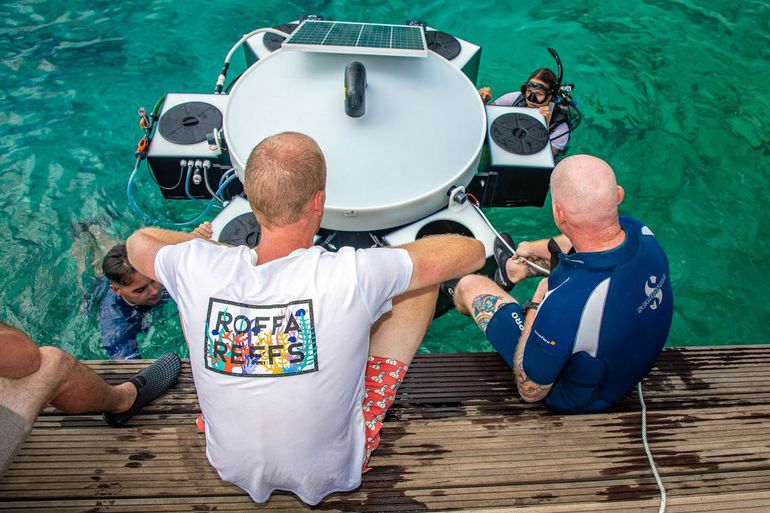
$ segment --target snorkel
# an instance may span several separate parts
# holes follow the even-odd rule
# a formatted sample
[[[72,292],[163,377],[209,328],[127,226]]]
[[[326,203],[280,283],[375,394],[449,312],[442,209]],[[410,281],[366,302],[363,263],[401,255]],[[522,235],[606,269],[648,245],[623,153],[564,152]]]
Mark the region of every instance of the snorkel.
[[[563,69],[561,60],[556,50],[552,48],[548,48],[549,52],[555,60],[557,67],[557,76],[554,88],[554,101],[567,113],[569,130],[568,133],[574,131],[580,123],[582,119],[582,115],[571,95],[574,88],[574,84],[570,83],[562,85],[563,75]]]
[[[556,83],[554,87],[554,91],[558,92],[560,91],[563,75],[563,68],[559,57],[557,52],[552,48],[548,48],[549,53],[552,55],[556,62],[558,72],[556,80]]]
[[[574,84],[568,84],[562,85],[563,73],[563,67],[558,53],[552,48],[548,48],[548,50],[556,62],[558,72],[554,89],[556,102],[576,108],[576,102],[571,98],[571,93],[574,88]]]

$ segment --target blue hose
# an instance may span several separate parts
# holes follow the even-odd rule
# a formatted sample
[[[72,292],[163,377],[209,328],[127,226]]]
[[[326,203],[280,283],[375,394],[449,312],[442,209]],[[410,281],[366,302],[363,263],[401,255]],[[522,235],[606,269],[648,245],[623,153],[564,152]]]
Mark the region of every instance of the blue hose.
[[[218,187],[222,188],[222,184],[225,179],[226,179],[227,175],[232,173],[234,177],[235,173],[235,168],[230,168],[230,169],[221,175],[219,182]]]
[[[163,226],[174,227],[186,227],[194,224],[198,224],[203,217],[207,215],[217,200],[216,197],[212,198],[201,213],[193,219],[183,222],[174,222],[154,217],[142,210],[134,200],[132,191],[135,178],[142,160],[141,155],[137,160],[128,182],[127,187],[127,197],[130,207],[145,220],[150,223]],[[230,182],[236,178],[235,173],[223,182],[220,179],[220,184],[216,194],[217,196],[221,194]],[[185,189],[189,196],[189,172]]]
[[[184,185],[185,192],[189,199],[193,200],[197,202],[202,202],[206,203],[206,200],[199,198],[194,197],[190,192],[189,188],[190,182],[190,177],[192,170],[192,166],[189,166],[185,179],[185,187]]]

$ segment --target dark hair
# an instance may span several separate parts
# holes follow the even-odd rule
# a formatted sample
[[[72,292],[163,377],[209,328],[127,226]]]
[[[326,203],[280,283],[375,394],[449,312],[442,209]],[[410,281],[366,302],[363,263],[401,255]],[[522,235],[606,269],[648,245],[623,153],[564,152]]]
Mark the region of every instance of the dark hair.
[[[132,282],[132,276],[136,271],[129,262],[127,252],[126,244],[119,244],[110,249],[104,258],[102,264],[102,268],[105,276],[112,282],[124,286]]]
[[[545,83],[549,90],[550,90],[550,94],[553,94],[556,83],[556,77],[555,73],[551,70],[547,68],[539,68],[531,74],[528,80],[535,79],[539,80]]]

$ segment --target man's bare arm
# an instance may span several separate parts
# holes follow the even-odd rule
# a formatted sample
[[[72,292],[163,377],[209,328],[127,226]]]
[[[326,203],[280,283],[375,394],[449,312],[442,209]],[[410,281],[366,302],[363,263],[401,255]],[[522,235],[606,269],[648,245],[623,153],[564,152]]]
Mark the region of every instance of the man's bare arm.
[[[403,246],[409,253],[413,263],[412,279],[407,290],[415,290],[469,274],[481,268],[485,262],[485,252],[483,244],[478,239],[452,234],[445,234],[422,238]]]
[[[546,274],[528,263],[531,263],[542,268],[550,270],[551,266],[551,254],[548,247],[551,239],[541,239],[533,241],[522,241],[516,249],[516,257],[506,262],[506,271],[510,280],[516,283],[522,280],[536,276],[545,276]],[[566,253],[571,249],[572,245],[568,238],[565,235],[562,234],[552,237],[559,247],[561,252]]]
[[[21,331],[7,324],[0,322],[0,377],[15,378],[21,378],[34,373],[39,369],[41,360],[38,348],[30,338]]]
[[[199,237],[197,234],[174,231],[151,227],[147,227],[136,231],[129,237],[126,243],[129,261],[134,268],[142,274],[154,280],[158,280],[155,271],[155,259],[160,249],[168,245],[172,245],[188,241]]]
[[[548,247],[550,239],[542,239],[533,241],[522,241],[517,248],[517,256],[524,257],[531,261],[539,260],[540,261],[549,262],[551,255]],[[562,252],[567,253],[572,247],[572,243],[565,235],[561,234],[553,237],[554,241],[558,244]]]

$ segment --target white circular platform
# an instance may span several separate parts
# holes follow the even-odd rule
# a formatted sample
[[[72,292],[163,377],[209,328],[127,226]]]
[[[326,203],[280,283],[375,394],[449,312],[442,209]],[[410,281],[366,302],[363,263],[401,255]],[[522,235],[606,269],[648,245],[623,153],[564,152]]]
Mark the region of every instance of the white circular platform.
[[[448,203],[447,190],[453,185],[468,185],[476,171],[486,133],[485,111],[475,87],[466,76],[447,61],[430,52],[426,58],[328,54],[278,50],[247,70],[232,89],[224,116],[224,130],[232,162],[242,180],[245,163],[253,147],[265,137],[285,131],[302,132],[314,138],[325,154],[328,170],[326,209],[322,226],[327,229],[352,231],[385,229],[406,224],[434,213]],[[352,61],[363,62],[367,73],[366,112],[362,118],[349,118],[344,111],[344,69]]]

